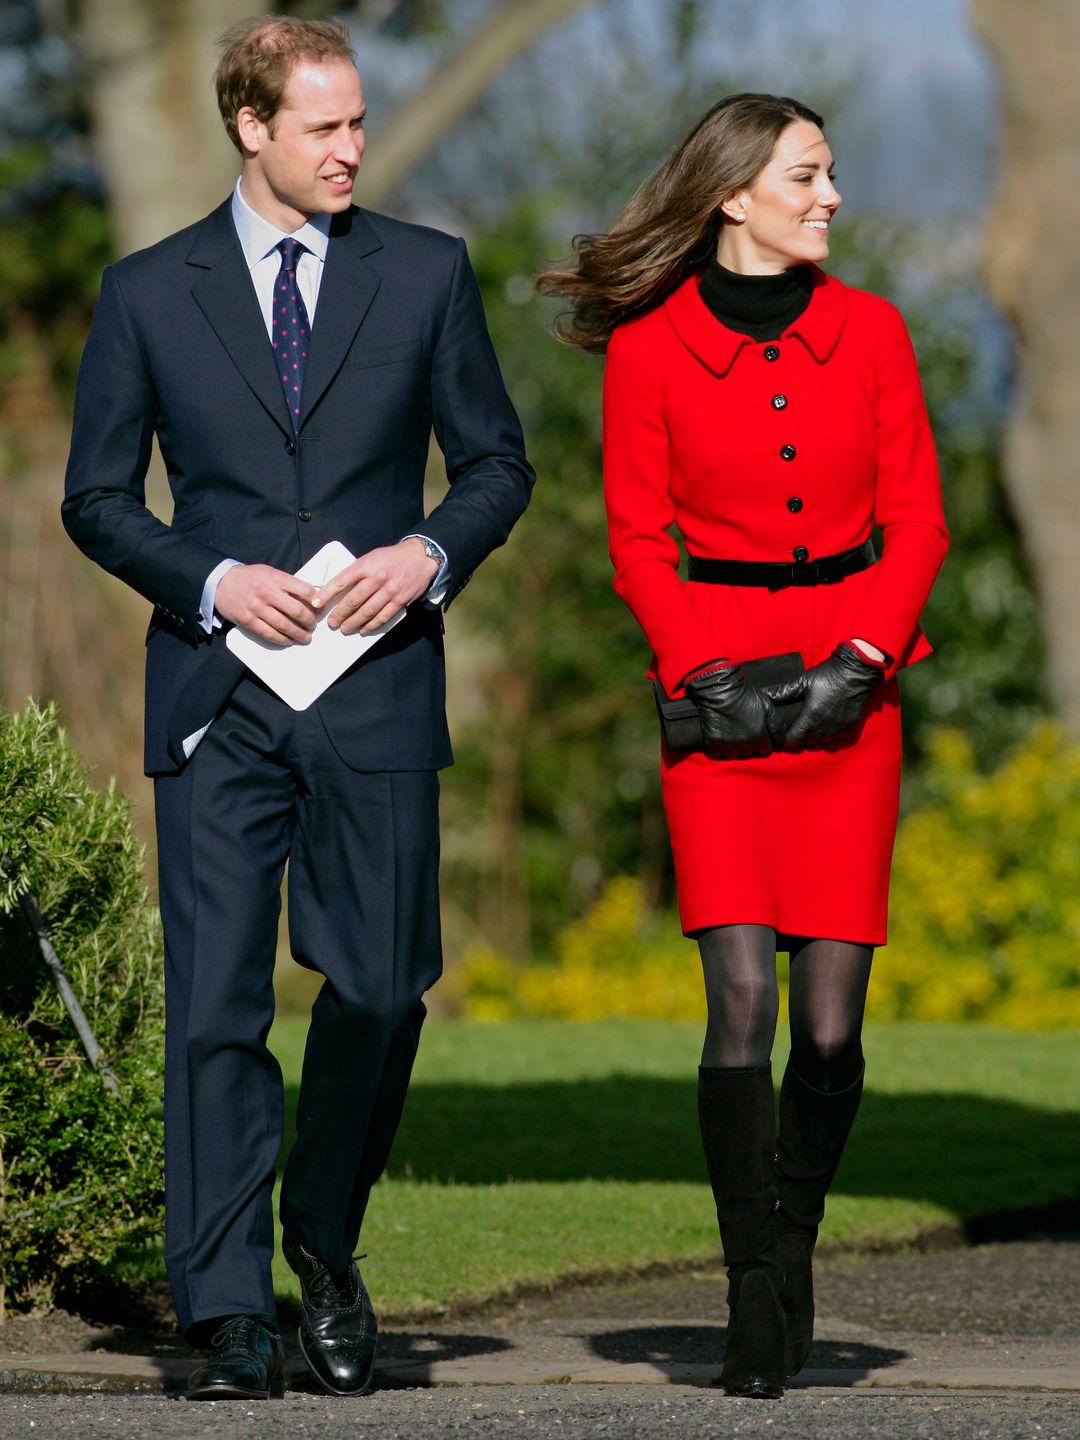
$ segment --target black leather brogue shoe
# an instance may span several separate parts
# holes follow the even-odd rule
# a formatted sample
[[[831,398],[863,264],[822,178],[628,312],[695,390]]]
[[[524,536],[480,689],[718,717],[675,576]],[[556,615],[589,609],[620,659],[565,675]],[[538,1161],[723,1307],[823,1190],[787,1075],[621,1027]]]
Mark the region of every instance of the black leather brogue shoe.
[[[299,1345],[309,1368],[326,1391],[336,1395],[361,1395],[371,1384],[377,1341],[378,1329],[373,1307],[354,1261],[345,1270],[335,1272],[286,1233],[283,1243],[283,1252],[288,1263],[300,1280],[303,1314],[298,1333]]]
[[[223,1321],[211,1339],[209,1356],[190,1376],[186,1393],[187,1400],[255,1399],[282,1398],[285,1392],[285,1378],[283,1348],[280,1334],[259,1316],[238,1315]]]

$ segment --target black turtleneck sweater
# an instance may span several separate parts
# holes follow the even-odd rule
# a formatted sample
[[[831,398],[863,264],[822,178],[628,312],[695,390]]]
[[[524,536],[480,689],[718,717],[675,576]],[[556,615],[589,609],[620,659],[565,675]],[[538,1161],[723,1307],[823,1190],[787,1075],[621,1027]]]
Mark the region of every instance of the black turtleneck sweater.
[[[813,285],[813,276],[809,265],[801,264],[775,275],[744,275],[729,271],[714,258],[700,281],[700,297],[720,322],[728,328],[750,336],[756,343],[775,339],[803,313],[809,303]]]

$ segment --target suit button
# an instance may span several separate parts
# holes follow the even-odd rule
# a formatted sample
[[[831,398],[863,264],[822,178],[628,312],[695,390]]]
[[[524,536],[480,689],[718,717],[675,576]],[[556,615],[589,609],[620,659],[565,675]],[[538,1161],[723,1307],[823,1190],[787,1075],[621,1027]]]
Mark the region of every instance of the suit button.
[[[298,518],[303,522],[309,522],[313,517],[313,512],[307,508],[303,508],[298,511]]]
[[[772,397],[771,402],[774,409],[779,410],[786,408],[788,401],[787,397],[782,394],[777,394]]]
[[[780,352],[779,347],[774,344],[770,344],[765,347],[763,354],[766,361],[772,362],[779,358]]]
[[[804,502],[799,496],[792,496],[786,501],[787,507],[792,514],[797,514],[804,508]]]
[[[292,456],[296,454],[296,448],[295,444],[291,439],[287,439],[285,442],[284,448],[287,455]]]
[[[809,552],[807,548],[803,546],[798,546],[792,551],[794,560],[799,563],[805,562],[809,557]]]
[[[792,461],[796,456],[796,450],[794,446],[787,444],[779,450],[780,457],[786,461]]]

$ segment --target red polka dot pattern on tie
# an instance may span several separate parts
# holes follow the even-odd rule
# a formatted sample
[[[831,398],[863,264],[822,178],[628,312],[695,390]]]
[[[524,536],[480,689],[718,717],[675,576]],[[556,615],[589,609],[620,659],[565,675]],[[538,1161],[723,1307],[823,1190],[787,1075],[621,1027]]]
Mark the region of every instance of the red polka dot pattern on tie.
[[[291,236],[280,242],[276,247],[281,256],[281,265],[275,287],[275,301],[273,307],[272,341],[279,374],[295,430],[299,429],[303,379],[310,337],[310,325],[305,305],[298,288],[296,270],[301,256],[308,248]]]

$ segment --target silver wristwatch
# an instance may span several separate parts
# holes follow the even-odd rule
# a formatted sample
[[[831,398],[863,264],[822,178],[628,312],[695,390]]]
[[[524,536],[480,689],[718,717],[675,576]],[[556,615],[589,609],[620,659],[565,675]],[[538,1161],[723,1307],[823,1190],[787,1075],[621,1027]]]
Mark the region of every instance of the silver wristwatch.
[[[413,533],[402,538],[401,544],[406,540],[413,538],[421,540],[424,549],[425,555],[429,558],[438,562],[441,567],[444,560],[444,555],[438,546],[431,540],[423,536]]]

